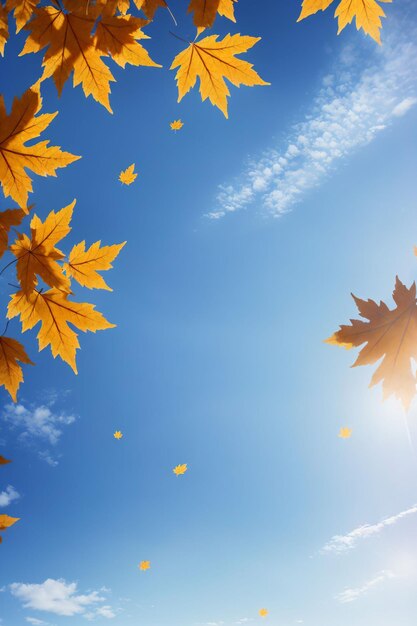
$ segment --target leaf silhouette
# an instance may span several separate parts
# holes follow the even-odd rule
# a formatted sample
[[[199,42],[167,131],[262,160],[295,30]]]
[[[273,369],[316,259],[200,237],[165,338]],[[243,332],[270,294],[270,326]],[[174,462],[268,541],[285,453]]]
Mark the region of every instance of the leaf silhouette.
[[[23,379],[23,374],[22,369],[19,363],[33,364],[27,355],[22,344],[16,340],[8,337],[2,336],[0,339],[0,386],[4,386],[12,398],[15,403],[17,399],[17,391]]]

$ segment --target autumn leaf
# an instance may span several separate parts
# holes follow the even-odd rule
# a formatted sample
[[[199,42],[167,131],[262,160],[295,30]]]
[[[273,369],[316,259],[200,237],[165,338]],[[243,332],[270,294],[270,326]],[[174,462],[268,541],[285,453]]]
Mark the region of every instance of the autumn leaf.
[[[11,252],[17,257],[17,276],[23,292],[28,293],[32,291],[37,283],[37,276],[41,277],[48,286],[70,292],[70,281],[64,274],[61,266],[56,262],[65,258],[65,254],[54,246],[71,231],[70,223],[74,207],[75,199],[71,204],[56,213],[51,211],[44,223],[35,214],[31,221],[31,239],[24,234],[19,235],[14,244],[10,246]]]
[[[0,531],[3,531],[15,524],[21,518],[14,518],[4,514],[0,515]],[[0,543],[2,542],[2,538],[0,535]]]
[[[234,11],[234,2],[238,0],[191,0],[188,7],[188,13],[193,12],[193,19],[194,23],[197,28],[207,28],[212,26],[215,20],[217,13],[235,22]]]
[[[54,358],[60,356],[73,370],[77,375],[76,358],[76,350],[80,348],[77,333],[68,325],[70,324],[80,330],[94,332],[114,327],[114,325],[108,322],[101,313],[95,310],[94,305],[69,301],[68,294],[54,288],[47,291],[41,292],[34,291],[27,294],[21,291],[11,296],[7,315],[9,319],[19,316],[22,324],[22,332],[26,332],[41,321],[41,327],[37,335],[40,351],[49,345]]]
[[[26,142],[37,138],[49,125],[58,113],[37,115],[41,108],[42,102],[38,86],[33,86],[20,98],[14,99],[10,115],[7,114],[2,96],[0,96],[0,179],[5,197],[11,196],[19,206],[28,212],[26,208],[28,193],[32,191],[32,182],[25,170],[27,169],[41,176],[55,176],[58,168],[64,167],[80,158],[69,153],[61,151],[60,147],[50,146],[48,141],[43,141],[26,146]]]
[[[179,119],[177,120],[175,120],[171,123],[170,124],[171,129],[175,131],[177,131],[181,129],[184,125],[182,121]]]
[[[382,359],[371,379],[371,386],[375,385],[382,381],[384,400],[392,394],[400,399],[407,410],[416,391],[416,379],[411,367],[411,359],[417,360],[417,316],[416,287],[415,283],[408,289],[397,277],[393,297],[396,307],[392,310],[382,301],[378,304],[370,298],[366,301],[353,296],[361,317],[369,321],[355,320],[350,320],[350,325],[342,325],[339,330],[326,341],[330,344],[339,345],[348,349],[366,344],[361,350],[353,366],[373,364]]]
[[[23,346],[17,340],[4,336],[0,336],[0,386],[4,386],[12,398],[15,403],[17,399],[17,391],[23,379],[23,374],[22,369],[19,363],[33,364],[27,355]]]
[[[338,436],[343,439],[347,439],[351,437],[352,433],[352,431],[351,429],[346,427],[342,427],[340,430],[339,434]]]
[[[8,248],[8,234],[10,230],[13,226],[18,226],[21,222],[25,215],[24,211],[20,209],[11,209],[0,212],[0,259]]]
[[[8,23],[8,11],[4,5],[0,3],[0,55],[4,57],[4,50],[9,36]]]
[[[259,615],[262,617],[266,617],[268,614],[269,613],[267,609],[263,608],[259,610]]]
[[[1,455],[0,456],[0,465],[9,464],[11,461],[7,459]]]
[[[38,3],[38,0],[6,0],[6,7],[8,11],[14,11],[13,15],[16,21],[16,33],[20,32],[20,31],[26,24],[31,18]]]
[[[178,476],[181,475],[185,474],[188,469],[188,468],[187,464],[182,464],[177,466],[173,469],[173,473]]]
[[[125,170],[121,171],[119,177],[119,181],[126,185],[130,185],[131,184],[135,181],[137,177],[137,173],[134,172],[135,164],[133,163]]]
[[[150,565],[150,561],[141,561],[139,565],[139,569],[142,571],[146,571],[146,570],[150,569],[151,563]]]
[[[120,440],[123,436],[122,432],[120,431],[116,431],[113,436],[116,440]]]
[[[335,15],[338,19],[338,35],[349,24],[355,19],[357,31],[362,28],[366,34],[370,35],[379,45],[381,43],[380,32],[382,25],[381,18],[386,16],[379,3],[391,3],[393,0],[352,0],[341,0],[336,9]],[[320,11],[325,11],[333,2],[333,0],[304,0],[298,22],[305,18]]]
[[[64,263],[64,269],[67,275],[75,280],[81,285],[90,289],[97,288],[112,291],[98,272],[108,270],[112,268],[112,262],[117,256],[126,243],[100,247],[101,243],[100,240],[91,245],[89,249],[85,251],[85,241],[83,241],[73,247],[70,253],[68,263]]]
[[[254,70],[252,64],[235,57],[239,54],[243,53],[254,46],[261,38],[236,35],[226,35],[223,40],[218,41],[218,35],[212,35],[191,44],[183,51],[176,56],[172,64],[171,69],[179,68],[176,74],[179,95],[178,102],[196,85],[197,76],[200,80],[200,92],[202,100],[209,99],[212,104],[218,107],[228,118],[227,103],[227,98],[230,94],[225,78],[236,86],[244,85],[249,86],[270,84],[262,80]]]
[[[167,2],[164,0],[134,0],[135,4],[138,9],[143,11],[146,16],[149,20],[153,20],[156,10],[161,7],[164,8],[168,8]]]

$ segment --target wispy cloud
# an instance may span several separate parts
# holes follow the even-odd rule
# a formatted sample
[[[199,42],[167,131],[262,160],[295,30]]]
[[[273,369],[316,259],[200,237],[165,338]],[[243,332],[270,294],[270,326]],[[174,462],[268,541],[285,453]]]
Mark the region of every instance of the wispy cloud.
[[[20,494],[15,490],[13,486],[9,485],[8,485],[4,491],[0,492],[0,507],[5,507],[9,506],[10,503],[20,498]]]
[[[35,584],[15,583],[11,584],[9,588],[13,596],[20,600],[25,608],[48,612],[60,616],[68,616],[81,615],[89,621],[98,617],[105,617],[111,619],[117,615],[110,606],[103,604],[106,600],[101,591],[94,591],[84,594],[78,593],[77,584],[76,582],[67,583],[64,579],[48,579],[40,584]],[[27,618],[28,621],[35,618]]]
[[[282,148],[272,147],[250,162],[234,184],[220,185],[216,206],[207,216],[215,220],[243,208],[255,201],[274,218],[286,213],[305,196],[306,192],[318,186],[340,162],[358,148],[369,143],[396,119],[407,113],[417,102],[417,46],[413,43],[415,38],[411,32],[410,41],[405,41],[403,35],[386,37],[383,46],[370,53],[368,48],[360,53],[359,43],[355,40],[355,48],[347,46],[335,63],[334,69],[323,78],[321,87],[308,112],[302,121],[293,125]]]
[[[63,433],[63,429],[75,422],[76,416],[72,414],[66,414],[51,408],[55,401],[50,405],[42,404],[44,405],[26,407],[22,404],[8,404],[4,408],[2,417],[11,429],[15,429],[19,431],[19,440],[29,445],[35,446],[38,450],[38,457],[50,465],[55,467],[58,463],[57,456],[49,449],[38,449],[40,445],[46,445],[54,447],[58,444]]]
[[[336,596],[336,600],[342,604],[349,603],[353,602],[357,600],[371,589],[382,584],[387,580],[395,577],[392,571],[384,570],[375,577],[368,581],[360,587],[356,588],[349,588],[345,590]]]
[[[31,624],[33,626],[49,626],[49,623],[39,619],[32,617],[29,616],[25,618],[27,622]]]
[[[414,506],[395,515],[384,519],[382,521],[375,524],[366,524],[359,527],[344,535],[335,535],[329,540],[319,552],[323,554],[330,553],[343,553],[354,548],[358,541],[379,534],[386,528],[394,525],[404,518],[411,516],[417,513],[417,505]]]

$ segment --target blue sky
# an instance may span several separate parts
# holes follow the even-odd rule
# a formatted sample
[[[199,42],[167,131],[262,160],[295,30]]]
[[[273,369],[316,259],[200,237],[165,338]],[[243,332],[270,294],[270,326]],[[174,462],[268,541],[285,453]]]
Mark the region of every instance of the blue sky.
[[[390,302],[396,274],[409,285],[417,276],[413,247],[417,242],[417,137],[416,22],[410,2],[387,5],[382,48],[350,27],[338,38],[331,12],[296,25],[299,3],[267,3],[259,13],[242,0],[237,7],[238,31],[263,38],[247,56],[270,87],[232,89],[228,119],[192,92],[178,106],[173,71],[152,69],[116,69],[112,97],[114,115],[67,84],[59,101],[50,82],[43,89],[45,111],[61,111],[47,132],[53,144],[84,157],[52,178],[35,179],[33,200],[41,217],[78,199],[66,250],[79,241],[128,242],[106,279],[115,292],[77,292],[118,326],[113,330],[81,337],[77,376],[46,350],[38,355],[35,333],[25,335],[25,344],[37,367],[27,367],[17,409],[3,393],[0,427],[1,452],[15,461],[2,469],[0,510],[22,520],[5,534],[0,554],[0,614],[2,626],[84,625],[89,621],[120,626],[227,626],[260,622],[258,610],[267,607],[269,626],[414,626],[417,573],[416,404],[406,416],[396,400],[381,401],[381,388],[368,389],[371,368],[348,369],[356,355],[330,346],[322,341],[356,313],[349,292]],[[8,104],[31,84],[41,65],[36,54],[18,58],[23,38],[13,37],[1,62],[0,86]],[[182,45],[168,33],[173,24],[164,12],[148,30],[152,57],[166,67]],[[134,161],[139,175],[134,185],[122,188],[116,176]],[[336,436],[343,425],[353,428],[352,439],[344,441]],[[188,462],[189,473],[176,479],[171,468]],[[168,123],[180,117],[185,124],[180,133],[171,133]],[[2,307],[8,302],[7,273],[0,284]],[[218,19],[215,32],[227,33],[231,23]],[[141,574],[137,563],[150,559],[151,571]],[[187,20],[178,32],[187,38],[193,30]],[[10,334],[19,336],[19,322],[12,320]],[[112,437],[117,428],[125,434],[120,442]]]

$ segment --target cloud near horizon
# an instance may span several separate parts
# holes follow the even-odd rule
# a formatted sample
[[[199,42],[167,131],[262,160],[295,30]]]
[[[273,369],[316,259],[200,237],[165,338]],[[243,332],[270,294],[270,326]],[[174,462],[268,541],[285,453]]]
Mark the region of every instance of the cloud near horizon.
[[[216,201],[216,207],[205,216],[215,220],[246,207],[255,201],[270,215],[278,217],[288,212],[296,203],[300,202],[307,192],[322,183],[340,161],[360,147],[370,143],[379,133],[405,114],[417,104],[417,45],[412,41],[405,41],[402,35],[387,37],[383,46],[374,50],[367,65],[363,66],[363,56],[357,48],[348,46],[344,48],[332,71],[323,78],[319,92],[303,121],[293,125],[289,132],[283,149],[272,147],[251,161],[234,183],[220,185]]]

